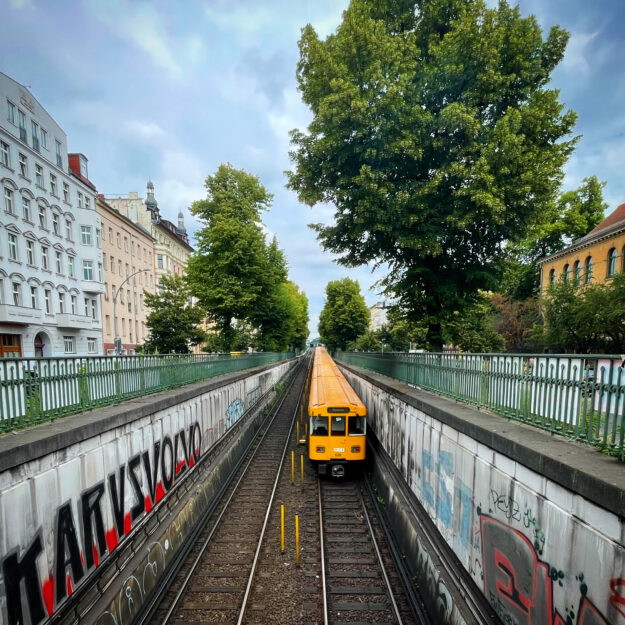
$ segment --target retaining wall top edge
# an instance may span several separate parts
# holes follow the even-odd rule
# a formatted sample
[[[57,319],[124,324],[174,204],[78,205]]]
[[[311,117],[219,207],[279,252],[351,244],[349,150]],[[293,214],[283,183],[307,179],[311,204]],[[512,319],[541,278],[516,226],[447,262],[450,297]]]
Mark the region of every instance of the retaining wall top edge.
[[[60,418],[55,421],[8,433],[0,436],[0,472],[10,470],[24,463],[31,461],[88,439],[186,401],[205,393],[286,363],[289,359],[218,376],[170,390],[152,394],[85,412]]]
[[[408,385],[388,377],[354,366],[341,363],[340,365],[411,406],[500,453],[622,518],[625,517],[625,463],[607,455],[592,447],[507,418],[483,411]]]

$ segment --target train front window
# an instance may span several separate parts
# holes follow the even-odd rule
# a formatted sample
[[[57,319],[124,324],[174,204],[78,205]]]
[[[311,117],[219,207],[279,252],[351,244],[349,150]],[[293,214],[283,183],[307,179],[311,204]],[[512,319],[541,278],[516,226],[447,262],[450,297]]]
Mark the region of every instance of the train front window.
[[[322,416],[315,416],[311,418],[311,429],[312,435],[317,436],[328,436],[328,417]]]
[[[349,419],[349,435],[352,436],[361,435],[365,434],[366,421],[364,416],[350,416]]]
[[[332,436],[344,436],[346,432],[346,417],[342,416],[331,416],[331,432]]]

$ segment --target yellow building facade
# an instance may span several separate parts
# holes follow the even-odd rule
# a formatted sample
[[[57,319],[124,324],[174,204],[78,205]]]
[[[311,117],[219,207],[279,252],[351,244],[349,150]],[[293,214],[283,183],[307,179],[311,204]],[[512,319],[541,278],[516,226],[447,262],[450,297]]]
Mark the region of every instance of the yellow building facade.
[[[567,280],[574,280],[581,285],[608,282],[617,274],[625,272],[625,204],[622,204],[589,233],[566,248],[539,261],[541,290],[542,294],[553,284],[563,278]]]

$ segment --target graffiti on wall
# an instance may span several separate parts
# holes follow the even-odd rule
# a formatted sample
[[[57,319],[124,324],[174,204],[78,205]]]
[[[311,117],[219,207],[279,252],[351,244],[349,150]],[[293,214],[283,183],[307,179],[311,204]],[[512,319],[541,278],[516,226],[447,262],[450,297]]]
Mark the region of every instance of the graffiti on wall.
[[[199,461],[201,450],[201,431],[197,421],[172,436],[166,435],[154,442],[152,447],[133,456],[106,477],[83,491],[75,500],[65,501],[56,509],[52,545],[53,553],[48,561],[54,563],[46,579],[41,579],[38,558],[44,552],[43,527],[39,527],[27,548],[21,550],[19,546],[9,549],[2,559],[2,568],[8,625],[18,625],[27,622],[23,608],[28,610],[29,622],[35,625],[52,615],[56,609],[106,556],[113,551],[141,517],[151,512],[152,508],[163,499],[179,478]],[[104,518],[112,518],[114,527],[106,527]],[[79,511],[79,519],[75,518],[73,508]]]

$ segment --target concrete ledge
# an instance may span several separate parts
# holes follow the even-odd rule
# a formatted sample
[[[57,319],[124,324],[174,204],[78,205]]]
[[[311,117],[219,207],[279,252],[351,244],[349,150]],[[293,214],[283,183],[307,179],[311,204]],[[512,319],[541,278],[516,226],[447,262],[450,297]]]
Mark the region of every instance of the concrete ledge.
[[[407,404],[519,463],[622,518],[625,517],[625,464],[585,444],[578,443],[525,424],[467,406],[422,390],[413,388],[401,382],[352,365],[339,364],[341,366],[396,397]]]
[[[277,366],[285,361],[277,362],[219,376],[171,390],[152,394],[86,412],[60,418],[55,421],[8,433],[0,436],[0,472],[13,469],[25,463],[101,434],[146,416],[184,402],[197,396]]]

